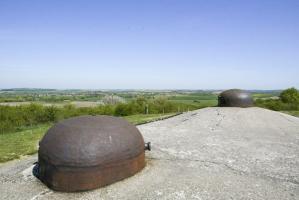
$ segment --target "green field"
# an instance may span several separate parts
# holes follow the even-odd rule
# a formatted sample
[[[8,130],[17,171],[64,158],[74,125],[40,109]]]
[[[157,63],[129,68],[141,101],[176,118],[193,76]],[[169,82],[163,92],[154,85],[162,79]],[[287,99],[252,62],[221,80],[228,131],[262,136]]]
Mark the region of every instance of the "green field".
[[[208,107],[217,106],[217,100],[212,99],[210,100],[169,100],[169,101],[177,103],[182,103],[187,105],[191,105],[196,107],[199,108]]]
[[[23,130],[23,131],[6,134],[0,134],[0,162],[4,162],[10,160],[19,158],[24,155],[28,155],[36,153],[38,146],[38,142],[40,139],[48,129],[51,125],[41,125],[31,129]]]
[[[181,103],[187,105],[193,106],[199,108],[215,106],[217,105],[217,96],[216,94],[208,93],[200,93],[196,92],[194,93],[181,93],[174,95],[169,96],[168,99],[171,102],[177,103]],[[184,109],[183,111],[185,111]]]
[[[4,134],[0,134],[0,162],[4,162],[22,157],[22,156],[29,155],[36,153],[38,148],[38,143],[39,141],[52,124],[45,124],[43,125],[35,126],[31,128],[27,128],[21,131]],[[148,122],[154,121],[173,116],[176,113],[171,113],[162,115],[164,114],[135,115],[123,117],[133,124],[140,124]]]

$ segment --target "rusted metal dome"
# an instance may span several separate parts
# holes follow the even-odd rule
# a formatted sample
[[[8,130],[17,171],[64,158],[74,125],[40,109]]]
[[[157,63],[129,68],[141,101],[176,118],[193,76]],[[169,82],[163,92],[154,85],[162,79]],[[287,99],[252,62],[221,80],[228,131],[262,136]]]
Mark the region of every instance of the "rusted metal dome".
[[[81,191],[92,189],[107,185],[133,175],[142,169],[145,165],[145,144],[142,136],[136,127],[121,118],[106,116],[82,116],[65,120],[56,124],[51,128],[47,132],[40,142],[38,153],[38,163],[34,170],[37,177],[50,188],[55,190],[68,192]]]
[[[237,89],[230,89],[232,90],[227,90],[221,93],[220,94],[218,97],[218,106],[223,107],[249,107],[253,106],[253,100],[251,94],[245,91]]]

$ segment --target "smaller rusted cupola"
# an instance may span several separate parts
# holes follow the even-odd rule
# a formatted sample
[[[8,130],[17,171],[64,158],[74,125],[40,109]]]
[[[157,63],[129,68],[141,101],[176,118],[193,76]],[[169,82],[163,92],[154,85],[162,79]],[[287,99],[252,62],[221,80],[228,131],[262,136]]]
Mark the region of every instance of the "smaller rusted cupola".
[[[224,91],[218,95],[218,106],[223,107],[249,107],[253,106],[253,101],[252,97],[250,93],[239,89],[232,89]]]
[[[142,136],[136,127],[125,120],[121,118],[106,116],[82,116],[65,120],[56,124],[51,128],[47,132],[40,142],[38,153],[38,162],[34,169],[34,174],[51,189],[55,190],[68,192],[89,190],[110,184],[133,175],[145,167],[145,144]]]

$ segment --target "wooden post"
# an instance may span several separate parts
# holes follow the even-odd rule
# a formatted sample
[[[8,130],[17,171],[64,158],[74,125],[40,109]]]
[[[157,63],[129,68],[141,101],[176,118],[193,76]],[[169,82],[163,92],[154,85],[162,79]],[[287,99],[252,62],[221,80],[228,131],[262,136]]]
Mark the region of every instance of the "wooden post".
[[[149,109],[148,108],[148,104],[146,104],[146,116],[148,113]]]

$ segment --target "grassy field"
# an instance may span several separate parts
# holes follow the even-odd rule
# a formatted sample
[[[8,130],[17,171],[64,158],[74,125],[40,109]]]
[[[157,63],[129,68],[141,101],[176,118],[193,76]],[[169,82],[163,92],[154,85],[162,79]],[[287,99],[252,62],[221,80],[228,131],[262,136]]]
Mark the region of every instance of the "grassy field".
[[[50,126],[48,123],[47,125],[43,125],[35,127],[31,129],[23,130],[23,131],[6,134],[1,134],[0,137],[0,162],[4,162],[10,160],[19,158],[24,155],[28,155],[36,153],[38,146],[38,142],[40,139],[48,129]]]
[[[10,133],[4,134],[0,134],[0,163],[19,158],[26,155],[30,155],[36,153],[38,148],[38,142],[49,128],[52,124],[47,124],[43,125],[37,126],[25,129],[21,131]],[[138,115],[126,116],[125,119],[134,124],[140,124],[157,120],[173,116],[176,113],[171,113],[162,115],[160,114]]]
[[[0,106],[13,106],[28,105],[32,103],[41,104],[39,105],[47,106],[51,106],[62,107],[68,105],[72,105],[78,108],[83,107],[95,107],[101,105],[101,103],[100,102],[84,101],[73,101],[57,102],[51,103],[47,102],[37,101],[32,102],[28,101],[29,102],[0,102]]]
[[[182,103],[188,105],[196,106],[198,108],[208,107],[217,105],[217,95],[210,93],[182,93],[184,94],[180,94],[169,96],[169,101],[177,103]]]
[[[218,101],[213,99],[209,99],[211,100],[169,100],[176,103],[182,103],[187,105],[191,105],[195,106],[199,108],[208,107],[217,106]]]

